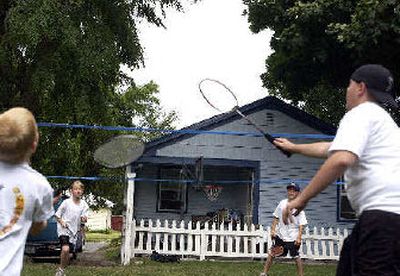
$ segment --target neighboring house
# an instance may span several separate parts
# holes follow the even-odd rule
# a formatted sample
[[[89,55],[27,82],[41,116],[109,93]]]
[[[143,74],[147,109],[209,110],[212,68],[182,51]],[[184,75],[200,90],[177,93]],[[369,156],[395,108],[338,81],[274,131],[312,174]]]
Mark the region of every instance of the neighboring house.
[[[84,196],[84,200],[88,203],[88,205],[92,207],[89,209],[88,220],[86,224],[85,224],[88,229],[93,231],[106,230],[111,229],[111,222],[112,212],[111,210],[114,205],[115,204],[104,198],[98,197],[96,198],[93,194],[89,194]],[[104,207],[99,208],[98,204],[98,200],[104,201]]]
[[[106,230],[111,229],[111,219],[112,213],[110,208],[101,208],[97,210],[90,209],[89,211],[88,220],[86,224],[89,230],[93,231],[94,229],[95,231],[102,230]]]
[[[131,170],[136,172],[134,199],[134,217],[138,219],[183,220],[187,221],[207,219],[214,216],[214,220],[233,219],[240,219],[245,222],[266,225],[270,225],[274,209],[280,200],[286,197],[286,183],[296,179],[303,188],[324,161],[297,155],[287,158],[262,137],[251,135],[233,135],[194,133],[174,133],[149,142],[142,157],[131,166]],[[241,112],[247,115],[264,129],[273,134],[320,134],[335,135],[336,128],[274,97],[266,97],[240,108]],[[308,204],[306,212],[310,226],[327,226],[334,227],[351,226],[353,220],[348,220],[352,215],[344,195],[344,190],[338,185],[333,184]],[[258,133],[255,129],[234,112],[219,115],[192,125],[182,130],[202,130],[222,132]],[[315,142],[316,139],[295,139],[296,142]],[[199,175],[203,175],[203,181],[196,181]]]

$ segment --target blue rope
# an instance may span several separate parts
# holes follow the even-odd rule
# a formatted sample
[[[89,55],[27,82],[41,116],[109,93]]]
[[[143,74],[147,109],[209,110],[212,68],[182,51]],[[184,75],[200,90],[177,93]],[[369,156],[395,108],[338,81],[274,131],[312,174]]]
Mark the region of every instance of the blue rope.
[[[257,132],[246,132],[224,131],[218,131],[196,130],[184,129],[180,130],[164,129],[133,127],[111,126],[87,125],[77,124],[55,123],[39,122],[37,127],[55,127],[73,129],[94,129],[110,131],[125,131],[148,132],[175,133],[190,134],[222,135],[244,136],[259,137],[263,137],[263,135]],[[84,180],[89,181],[123,181],[126,179],[122,177],[109,177],[93,176],[89,177],[81,176],[47,176],[48,179]],[[331,135],[315,134],[298,134],[276,133],[271,135],[274,137],[280,137],[297,139],[301,138],[312,139],[332,139],[335,137]],[[260,184],[275,184],[279,183],[286,184],[293,182],[307,184],[311,180],[305,179],[264,179],[253,181]],[[167,179],[134,178],[134,180],[138,182],[174,182],[195,183],[198,181],[191,179],[187,180]],[[219,181],[202,181],[205,183],[216,183],[225,184],[223,183],[235,184],[252,183],[252,181],[217,180]],[[342,185],[342,182],[336,182],[336,184]]]
[[[75,124],[55,123],[41,122],[37,123],[38,127],[54,127],[74,129],[93,129],[111,131],[123,131],[146,132],[175,133],[188,134],[220,135],[244,136],[257,137],[263,137],[263,135],[258,132],[247,132],[225,131],[217,131],[199,130],[183,129],[179,130],[165,129],[150,128],[138,127],[108,126],[90,125]],[[331,135],[317,134],[300,134],[280,133],[271,134],[274,138],[280,137],[298,139],[302,138],[311,139],[332,139],[335,137]]]
[[[114,177],[110,177],[94,176],[90,177],[82,176],[45,176],[49,179],[58,179],[75,180],[98,181],[118,181],[133,180],[136,182],[148,182],[161,183],[165,182],[174,183],[183,183],[194,184],[198,182],[197,180],[193,179],[167,179],[145,178],[134,178]],[[208,184],[216,184],[214,183],[223,184],[245,184],[249,183],[268,184],[289,184],[293,182],[300,184],[308,184],[311,179],[264,179],[252,181],[250,180],[205,180],[201,183]],[[342,185],[345,183],[341,181],[337,181],[333,183],[338,185]]]

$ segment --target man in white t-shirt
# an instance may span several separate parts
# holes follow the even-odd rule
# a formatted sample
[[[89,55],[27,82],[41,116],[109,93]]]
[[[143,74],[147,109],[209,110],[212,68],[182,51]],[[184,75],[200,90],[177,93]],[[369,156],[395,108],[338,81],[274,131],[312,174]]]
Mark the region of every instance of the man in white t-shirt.
[[[13,108],[0,115],[0,276],[15,276],[20,275],[23,264],[23,257],[26,240],[28,233],[35,234],[39,233],[47,224],[47,220],[53,215],[52,198],[53,191],[46,178],[29,166],[29,161],[37,146],[39,137],[36,122],[31,112],[24,108]]]
[[[287,199],[281,200],[273,214],[274,218],[271,227],[271,237],[274,242],[274,244],[270,250],[265,264],[263,273],[259,276],[266,276],[272,264],[274,258],[280,256],[285,256],[289,253],[291,257],[295,259],[297,267],[297,273],[299,276],[303,276],[303,267],[299,252],[299,248],[301,244],[303,227],[308,223],[304,211],[302,211],[294,218],[292,222],[288,224],[284,224],[282,216],[283,211],[288,203],[296,198],[300,193],[300,188],[296,183],[292,183],[287,186]]]
[[[285,139],[276,139],[275,145],[290,152],[316,157],[328,158],[300,196],[295,200],[289,203],[283,214],[284,221],[289,221],[292,216],[290,211],[295,208],[300,211],[306,206],[307,202],[344,174],[348,198],[359,218],[351,234],[344,242],[336,275],[400,275],[400,243],[399,239],[400,219],[400,130],[385,108],[399,111],[395,100],[394,85],[393,77],[389,70],[380,65],[370,64],[360,67],[352,74],[346,94],[346,106],[347,112],[341,121],[336,135],[332,143],[325,142],[309,144],[294,144]]]

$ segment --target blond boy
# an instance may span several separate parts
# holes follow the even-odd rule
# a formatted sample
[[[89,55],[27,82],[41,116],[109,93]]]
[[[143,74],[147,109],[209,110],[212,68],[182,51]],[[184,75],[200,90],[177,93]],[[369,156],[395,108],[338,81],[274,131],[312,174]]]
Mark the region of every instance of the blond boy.
[[[65,275],[64,270],[69,263],[69,253],[74,250],[77,239],[77,235],[80,230],[81,223],[87,222],[87,217],[89,208],[86,202],[81,199],[84,191],[84,187],[83,183],[79,181],[76,181],[71,184],[70,191],[71,197],[62,202],[55,215],[58,223],[57,230],[61,245],[62,246],[60,260],[60,266],[56,272],[56,276],[60,276]]]
[[[0,257],[0,275],[20,275],[23,264],[23,256],[26,239],[29,231],[33,234],[37,234],[47,226],[47,219],[53,215],[52,198],[53,190],[44,176],[30,167],[30,159],[36,150],[39,139],[39,135],[35,119],[31,112],[24,108],[17,107],[0,114]]]

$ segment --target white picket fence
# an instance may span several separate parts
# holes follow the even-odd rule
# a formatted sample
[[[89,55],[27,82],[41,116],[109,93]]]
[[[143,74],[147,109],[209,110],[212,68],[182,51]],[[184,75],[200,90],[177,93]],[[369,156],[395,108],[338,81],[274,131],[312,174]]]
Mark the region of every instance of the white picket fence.
[[[130,229],[130,236],[125,240],[129,242],[129,246],[123,246],[121,254],[129,260],[138,254],[151,254],[154,250],[161,254],[175,255],[191,257],[197,257],[201,260],[211,257],[230,258],[266,258],[271,243],[270,232],[270,226],[265,229],[261,226],[257,227],[253,224],[249,225],[242,225],[224,224],[218,225],[215,223],[206,224],[203,228],[198,221],[194,228],[191,222],[185,223],[186,222],[164,221],[162,224],[160,220],[155,221],[133,220]],[[317,260],[338,260],[341,247],[344,239],[348,234],[348,230],[316,228],[311,229],[306,228],[303,234],[302,245],[300,249],[301,258]],[[128,236],[129,232],[124,234]]]

